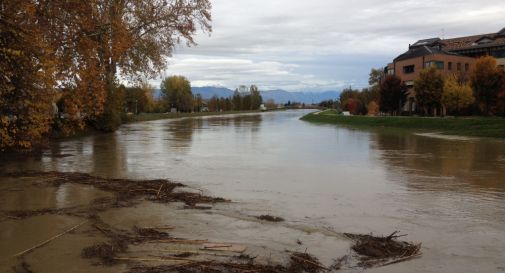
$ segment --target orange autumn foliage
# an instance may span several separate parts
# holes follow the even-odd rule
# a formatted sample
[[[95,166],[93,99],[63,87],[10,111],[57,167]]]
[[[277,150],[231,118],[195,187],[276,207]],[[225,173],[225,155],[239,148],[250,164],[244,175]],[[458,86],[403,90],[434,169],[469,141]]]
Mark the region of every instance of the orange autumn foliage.
[[[0,149],[13,148],[30,148],[50,130],[53,120],[53,104],[57,103],[62,119],[58,121],[58,129],[67,135],[90,124],[96,124],[103,121],[105,117],[118,115],[110,112],[122,108],[114,101],[117,97],[114,92],[118,85],[118,78],[133,81],[154,77],[166,67],[168,58],[177,44],[196,45],[193,37],[198,30],[211,31],[210,0],[185,0],[175,1],[153,0],[99,0],[79,1],[57,0],[20,0],[7,2],[0,5],[0,57],[1,72],[4,76],[0,81]],[[114,110],[107,109],[107,105],[114,105]]]

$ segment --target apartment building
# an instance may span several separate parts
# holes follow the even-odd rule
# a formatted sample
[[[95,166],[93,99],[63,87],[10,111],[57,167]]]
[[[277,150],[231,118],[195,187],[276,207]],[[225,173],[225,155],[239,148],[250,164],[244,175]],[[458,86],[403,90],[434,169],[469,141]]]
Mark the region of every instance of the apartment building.
[[[498,65],[505,66],[505,28],[496,33],[485,34],[447,39],[434,38],[421,40],[409,46],[408,51],[395,58],[385,69],[386,74],[398,76],[403,80],[409,89],[408,100],[404,106],[403,111],[412,112],[416,111],[415,94],[413,88],[413,84],[422,69],[433,66],[440,70],[443,75],[456,74],[464,77],[468,75],[477,58],[484,56],[492,56],[496,58]]]

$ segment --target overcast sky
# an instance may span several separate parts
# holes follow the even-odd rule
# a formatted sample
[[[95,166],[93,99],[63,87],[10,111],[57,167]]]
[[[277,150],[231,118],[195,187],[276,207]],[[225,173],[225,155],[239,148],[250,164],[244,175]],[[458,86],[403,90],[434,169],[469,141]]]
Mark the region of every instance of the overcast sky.
[[[194,86],[222,86],[234,89],[241,84],[257,84],[261,90],[282,89],[293,91],[308,91],[339,90],[347,86],[361,88],[366,86],[370,68],[383,66],[407,49],[409,44],[421,39],[435,37],[453,37],[496,32],[505,26],[505,0],[316,0],[212,0],[213,31],[211,35],[200,34],[195,38],[199,46],[188,48],[178,47],[163,77],[176,74],[188,77]]]

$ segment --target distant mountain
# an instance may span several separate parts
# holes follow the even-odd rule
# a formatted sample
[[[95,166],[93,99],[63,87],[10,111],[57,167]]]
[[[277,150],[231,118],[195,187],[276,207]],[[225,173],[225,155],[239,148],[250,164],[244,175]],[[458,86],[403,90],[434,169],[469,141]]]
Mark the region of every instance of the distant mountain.
[[[318,103],[325,100],[334,99],[339,99],[340,91],[309,92],[289,92],[284,90],[275,90],[261,91],[262,98],[265,101],[272,99],[277,103],[284,104],[289,101],[294,102],[299,102],[308,104],[313,103]],[[227,88],[221,87],[212,87],[192,87],[193,94],[200,94],[203,99],[209,99],[214,96],[223,97],[229,97],[233,96],[233,90]],[[158,88],[155,92],[155,96],[157,97],[161,96],[161,92]]]
[[[196,94],[200,94],[201,95],[203,99],[209,99],[213,97],[213,96],[222,97],[229,97],[233,96],[234,91],[227,88],[221,87],[192,87],[192,93],[196,95]]]
[[[287,103],[288,101],[295,102],[299,102],[308,104],[313,103],[318,103],[325,100],[332,99],[338,99],[341,92],[337,91],[311,92],[290,92],[283,90],[270,90],[268,91],[262,91],[261,94],[264,101],[272,99],[277,103]]]

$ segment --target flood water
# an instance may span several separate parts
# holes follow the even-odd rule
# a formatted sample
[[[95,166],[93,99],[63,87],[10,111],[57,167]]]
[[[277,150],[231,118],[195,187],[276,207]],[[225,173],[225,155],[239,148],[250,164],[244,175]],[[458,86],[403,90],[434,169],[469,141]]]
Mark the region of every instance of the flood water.
[[[239,218],[243,215],[271,214],[285,218],[291,226],[311,227],[315,230],[333,230],[337,232],[370,233],[387,235],[396,230],[408,235],[407,240],[422,242],[422,258],[385,267],[367,270],[367,272],[505,272],[505,141],[485,139],[447,139],[394,130],[359,130],[331,125],[319,125],[298,120],[307,110],[144,122],[124,125],[116,133],[90,136],[53,143],[40,157],[2,158],[1,171],[41,170],[46,171],[76,171],[111,177],[134,178],[167,178],[203,189],[210,194],[231,199],[235,203],[218,212],[223,216]],[[87,200],[90,189],[67,189],[66,194],[51,193],[47,195],[65,204],[66,199]],[[28,196],[12,197],[0,200],[1,206],[31,206],[34,201]],[[332,253],[331,245],[321,243],[321,252]]]

